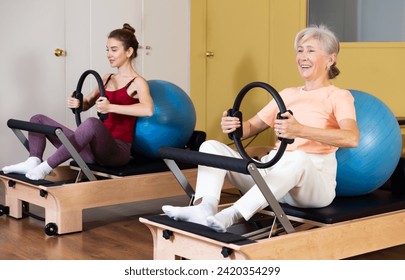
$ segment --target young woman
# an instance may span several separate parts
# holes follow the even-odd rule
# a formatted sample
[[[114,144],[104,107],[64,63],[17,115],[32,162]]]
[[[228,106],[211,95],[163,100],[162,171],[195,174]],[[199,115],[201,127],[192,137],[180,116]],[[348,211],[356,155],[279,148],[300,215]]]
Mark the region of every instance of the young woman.
[[[125,165],[130,159],[130,152],[136,118],[142,116],[151,116],[154,110],[154,106],[146,80],[139,75],[134,68],[133,61],[137,56],[138,42],[135,36],[135,29],[128,24],[124,24],[122,28],[114,30],[109,34],[107,42],[107,57],[111,66],[117,69],[116,73],[106,74],[103,79],[106,97],[100,96],[98,87],[83,98],[83,110],[87,110],[94,106],[99,113],[108,113],[108,118],[103,122],[96,118],[91,117],[87,119],[74,131],[58,123],[49,117],[39,114],[32,117],[30,122],[60,127],[86,162],[91,163],[96,163],[107,166],[116,166]],[[24,174],[28,178],[32,180],[40,180],[45,178],[53,169],[72,157],[56,136],[47,136],[35,133],[29,133],[29,158],[25,161],[14,165],[3,167],[3,172]],[[47,138],[58,149],[49,158],[43,161],[43,156]],[[80,100],[68,96],[67,103],[67,108],[79,108]]]
[[[306,28],[298,33],[295,39],[296,63],[300,74],[304,81],[304,86],[288,88],[280,92],[287,109],[292,111],[293,115],[287,112],[282,115],[286,119],[277,119],[278,107],[273,100],[253,117],[241,124],[238,118],[227,116],[227,111],[223,113],[221,124],[223,133],[230,133],[242,125],[244,138],[250,137],[272,127],[279,137],[295,139],[294,143],[287,146],[287,150],[279,161],[273,167],[259,170],[278,201],[298,207],[323,207],[329,205],[335,197],[337,163],[335,153],[338,147],[354,147],[358,145],[359,137],[353,97],[350,92],[332,85],[331,80],[339,74],[336,61],[339,50],[339,42],[333,33],[324,26]],[[217,231],[224,232],[240,218],[248,219],[268,205],[263,195],[250,176],[209,167],[199,166],[196,186],[195,205],[186,207],[163,206],[163,210],[170,218],[207,225]],[[244,194],[231,206],[219,212],[217,211],[221,190],[225,177]],[[223,143],[211,140],[202,144],[199,151],[231,157],[241,157],[238,153]],[[261,161],[266,162],[273,157],[276,151],[272,151]]]

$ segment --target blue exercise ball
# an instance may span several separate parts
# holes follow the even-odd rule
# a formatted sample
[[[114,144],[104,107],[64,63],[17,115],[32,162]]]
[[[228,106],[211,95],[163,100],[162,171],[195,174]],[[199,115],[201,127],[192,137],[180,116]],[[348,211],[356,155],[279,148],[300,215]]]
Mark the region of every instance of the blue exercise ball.
[[[147,117],[139,117],[135,125],[134,138],[132,145],[132,154],[140,154],[145,156],[154,158],[159,157],[158,150],[162,147],[169,147],[184,148],[187,144],[195,128],[196,120],[196,114],[194,106],[189,96],[178,86],[170,82],[161,80],[148,80],[150,92],[154,102],[154,112],[153,116]]]
[[[360,134],[360,139],[358,147],[354,148],[339,148],[336,154],[338,163],[337,172],[337,185],[336,192],[338,196],[355,196],[364,195],[372,192],[382,186],[390,177],[394,171],[399,161],[402,148],[402,138],[400,128],[396,118],[391,111],[382,101],[370,94],[360,91],[354,90],[350,90],[354,98],[354,103],[356,110],[356,116]]]

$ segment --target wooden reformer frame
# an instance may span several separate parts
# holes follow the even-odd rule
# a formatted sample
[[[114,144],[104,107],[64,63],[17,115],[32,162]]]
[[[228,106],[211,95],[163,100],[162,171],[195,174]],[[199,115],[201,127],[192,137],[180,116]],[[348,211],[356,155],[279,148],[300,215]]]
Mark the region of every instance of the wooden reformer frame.
[[[7,124],[28,150],[28,140],[21,131],[30,131],[50,135],[56,135],[68,150],[79,167],[79,173],[68,166],[61,166],[56,168],[44,180],[34,181],[27,179],[24,175],[0,173],[0,179],[5,189],[5,205],[0,205],[0,215],[6,214],[18,219],[23,217],[24,203],[39,205],[45,209],[45,233],[49,235],[62,234],[82,231],[83,227],[82,216],[83,209],[164,198],[184,195],[184,191],[190,195],[194,192],[188,183],[196,180],[196,168],[190,168],[183,170],[180,182],[168,169],[165,171],[121,177],[97,178],[80,156],[61,129],[56,127],[35,124],[23,121],[10,119]],[[85,180],[81,180],[81,171],[86,176]],[[178,185],[179,183],[183,186],[183,191]]]
[[[207,227],[184,222],[176,222],[164,215],[145,217],[139,219],[149,228],[153,237],[154,247],[153,251],[154,259],[226,259],[230,260],[245,259],[341,259],[399,245],[405,244],[405,197],[396,197],[387,190],[378,190],[370,196],[352,198],[348,201],[340,201],[339,197],[332,205],[321,210],[326,213],[331,212],[325,221],[311,218],[319,214],[317,209],[300,209],[285,205],[281,205],[277,202],[261,176],[256,170],[254,162],[195,152],[184,151],[168,148],[162,148],[161,154],[168,161],[188,162],[250,174],[261,189],[269,204],[271,210],[264,210],[260,214],[279,221],[271,226],[269,231],[256,240],[247,234],[239,239],[233,236],[229,237],[225,234],[212,232],[206,235]],[[366,200],[363,204],[368,204],[367,198],[370,201],[377,201],[377,205],[355,207],[353,211],[349,209],[345,215],[334,220],[336,215],[330,209],[347,205],[351,205]],[[285,230],[273,235],[277,224]],[[230,242],[226,241],[231,239],[235,241]],[[191,230],[195,225],[197,229]]]

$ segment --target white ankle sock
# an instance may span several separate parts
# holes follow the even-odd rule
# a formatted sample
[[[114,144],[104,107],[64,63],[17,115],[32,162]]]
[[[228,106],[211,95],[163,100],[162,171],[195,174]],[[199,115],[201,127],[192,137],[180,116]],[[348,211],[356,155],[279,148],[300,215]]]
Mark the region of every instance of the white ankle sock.
[[[205,225],[207,225],[206,221],[208,216],[213,216],[216,212],[217,214],[218,200],[212,197],[204,197],[201,203],[197,205],[184,207],[178,207],[166,205],[162,207],[163,212],[171,218],[175,220],[185,221]]]
[[[229,227],[235,223],[238,219],[242,218],[242,216],[233,205],[221,211],[214,216],[211,216],[207,217],[207,225],[211,228],[218,232],[226,232],[228,227]]]
[[[26,161],[16,164],[8,166],[3,167],[2,170],[5,174],[11,173],[24,174],[24,176],[27,172],[36,167],[41,163],[41,160],[39,158],[35,157],[29,157]]]
[[[48,164],[46,160],[39,165],[33,169],[27,172],[25,175],[28,179],[35,180],[41,180],[45,178],[52,170],[52,169]]]

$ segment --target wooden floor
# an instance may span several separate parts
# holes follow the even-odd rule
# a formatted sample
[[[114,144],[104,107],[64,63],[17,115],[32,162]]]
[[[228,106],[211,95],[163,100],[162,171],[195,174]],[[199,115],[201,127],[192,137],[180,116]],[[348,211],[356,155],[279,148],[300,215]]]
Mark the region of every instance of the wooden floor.
[[[83,232],[49,237],[44,232],[45,222],[29,217],[18,220],[4,215],[0,217],[0,260],[152,260],[152,238],[148,229],[138,221],[139,217],[154,214],[161,213],[161,206],[165,204],[184,205],[188,203],[186,195],[174,198],[106,207],[85,210],[83,214],[84,226]],[[355,257],[351,259],[372,260],[405,260],[405,245],[395,247]],[[43,209],[31,205],[31,212],[43,216]],[[0,186],[0,204],[4,204],[4,193],[3,186]],[[224,196],[225,201],[233,198]]]

